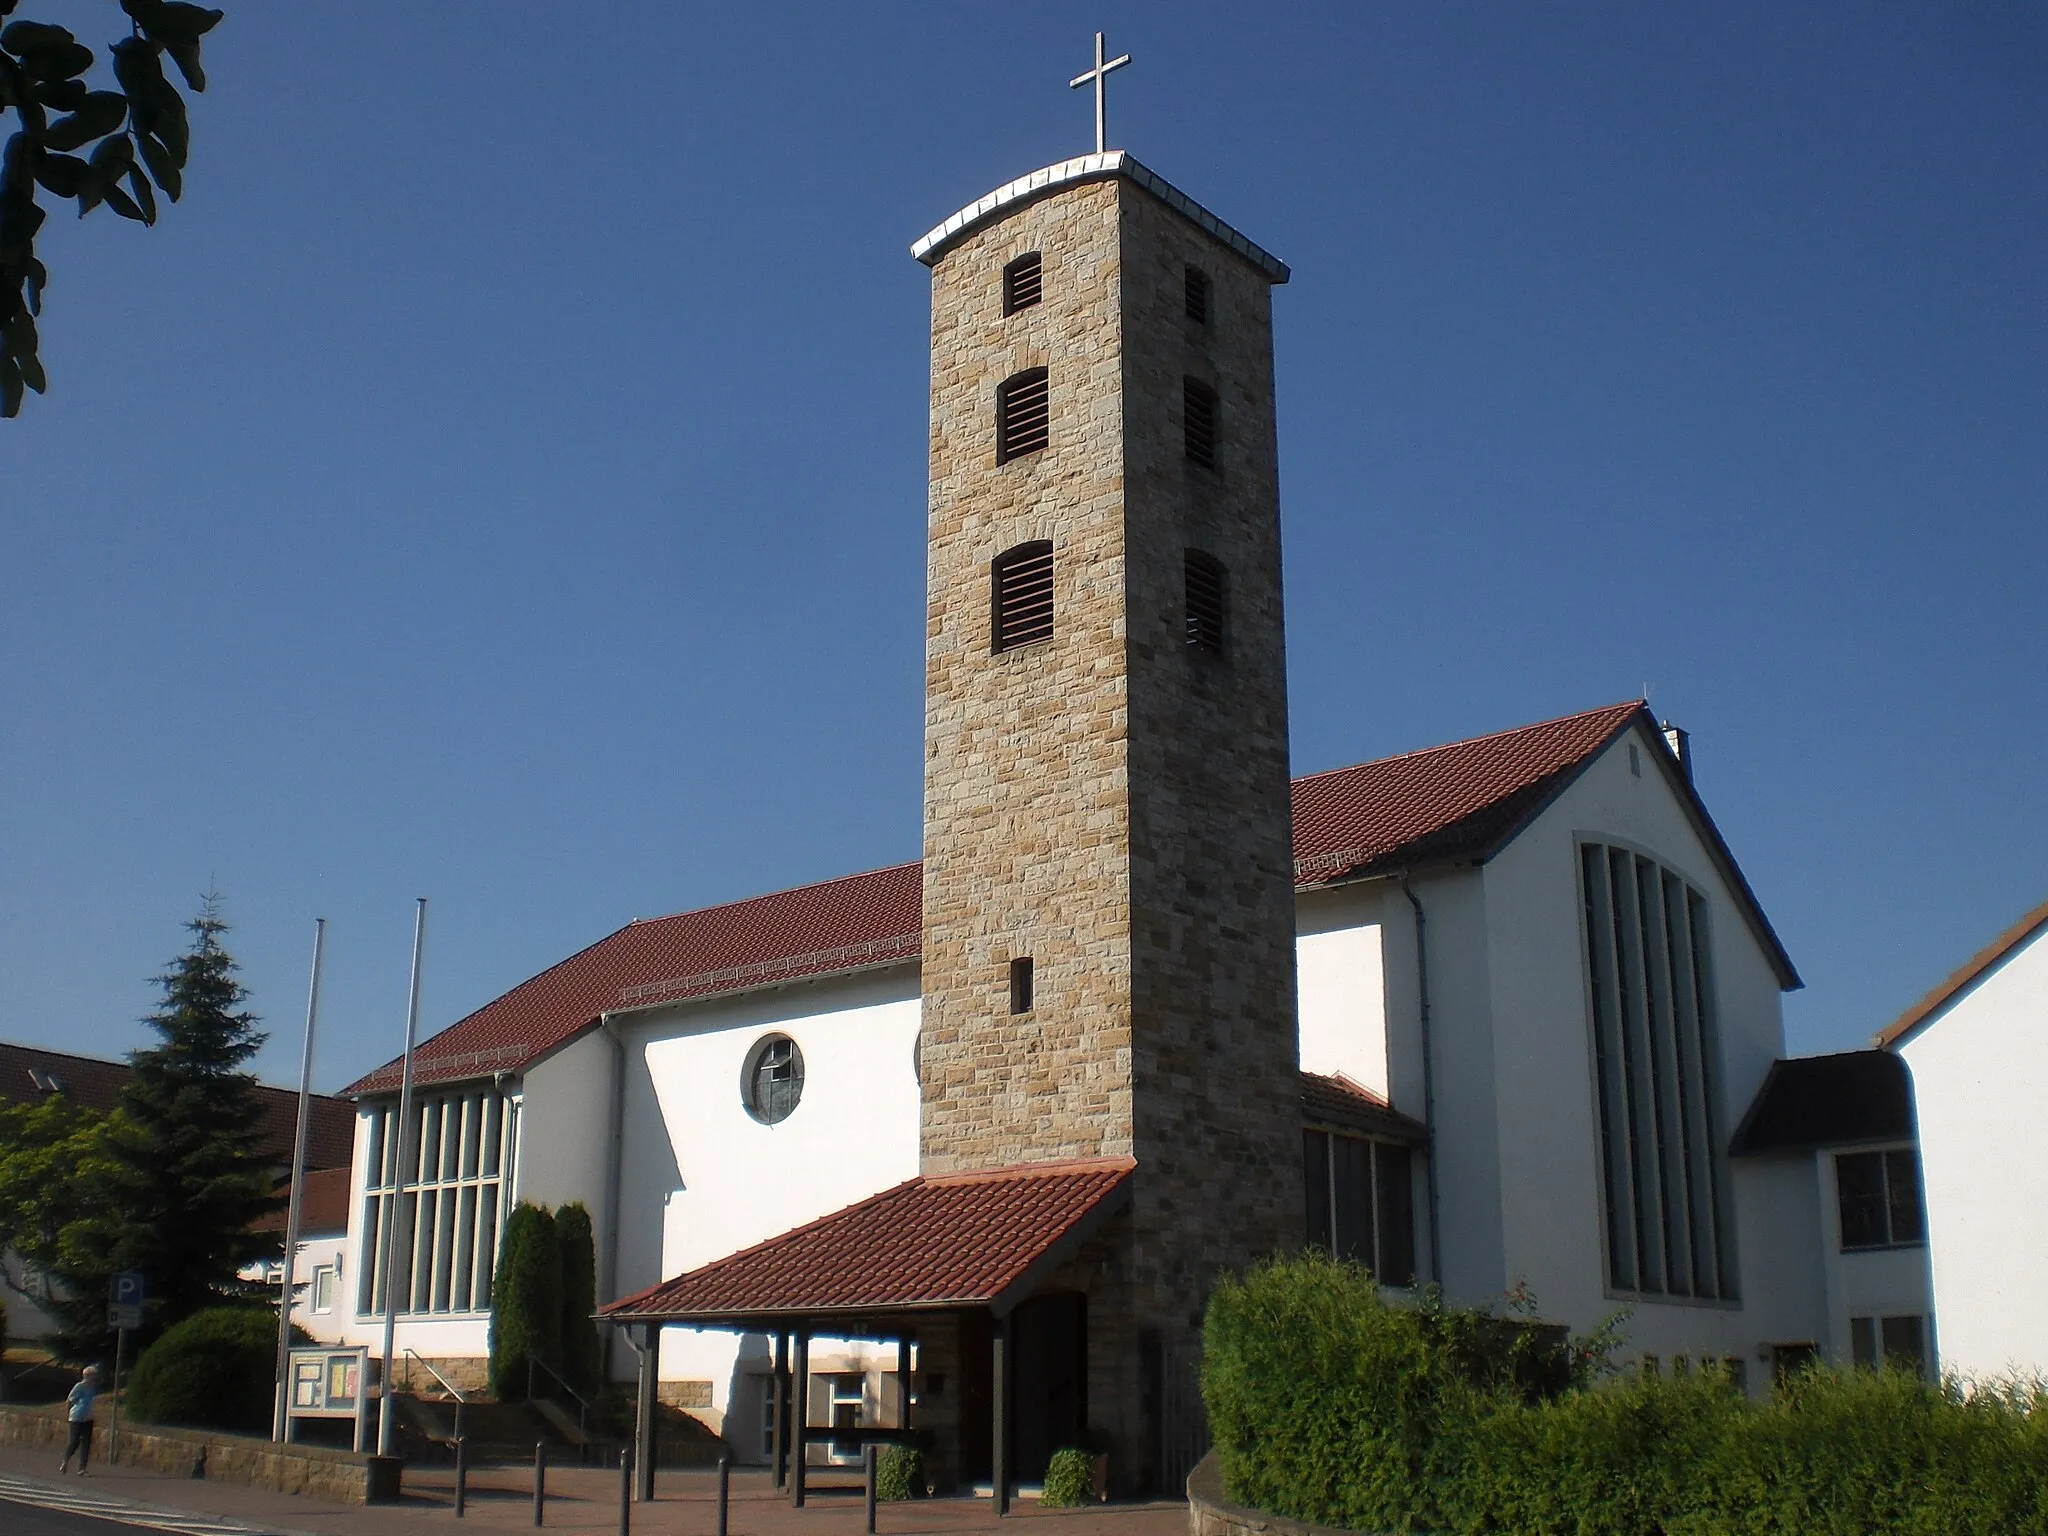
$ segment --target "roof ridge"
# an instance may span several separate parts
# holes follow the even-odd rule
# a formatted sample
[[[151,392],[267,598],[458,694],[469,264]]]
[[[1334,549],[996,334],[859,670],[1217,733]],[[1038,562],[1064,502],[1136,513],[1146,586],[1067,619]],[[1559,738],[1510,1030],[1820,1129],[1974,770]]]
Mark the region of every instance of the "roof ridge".
[[[623,932],[633,927],[666,922],[679,918],[700,916],[777,897],[790,896],[809,891],[897,872],[919,866],[923,862],[920,858],[797,885],[761,891],[754,894],[649,917],[635,917],[617,932]]]
[[[130,1072],[134,1070],[132,1061],[124,1057],[97,1057],[26,1042],[0,1040],[0,1051],[13,1050]],[[296,1086],[266,1082],[259,1077],[253,1082],[256,1089],[287,1094],[296,1099],[299,1090]],[[314,1098],[346,1102],[344,1095],[315,1091],[310,1095]],[[147,1046],[137,1046],[136,1052],[153,1049]]]
[[[2006,928],[1890,1024],[1873,1035],[1872,1045],[1880,1049],[1893,1047],[1945,1009],[1951,1003],[1975,988],[1976,984],[2005,961],[2010,954],[2048,922],[2048,900],[2043,900]]]
[[[1291,781],[1296,788],[1313,780],[1432,755],[1586,719],[1625,708],[1631,711],[1648,708],[1646,699],[1637,698],[1613,703],[1515,727],[1508,728],[1454,741],[1339,766],[1296,777]]]

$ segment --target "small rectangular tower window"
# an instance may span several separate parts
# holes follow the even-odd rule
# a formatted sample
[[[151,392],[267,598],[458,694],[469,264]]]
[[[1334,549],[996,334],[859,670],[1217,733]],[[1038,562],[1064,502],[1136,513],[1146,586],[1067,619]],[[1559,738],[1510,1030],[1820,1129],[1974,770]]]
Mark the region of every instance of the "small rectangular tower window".
[[[1204,468],[1214,468],[1217,427],[1217,396],[1214,390],[1200,380],[1190,377],[1184,379],[1184,441],[1186,458]]]
[[[997,461],[1000,465],[1018,457],[1045,449],[1049,441],[1049,382],[1047,368],[1036,368],[1014,375],[999,387],[997,417]]]
[[[1186,641],[1191,646],[1218,654],[1224,650],[1227,609],[1227,575],[1224,565],[1202,550],[1190,549],[1185,552]]]
[[[1040,303],[1042,295],[1042,262],[1040,252],[1033,251],[1018,257],[1007,265],[1003,272],[1003,314],[1008,315]]]
[[[992,651],[1000,652],[1053,638],[1054,611],[1052,543],[1041,540],[1019,545],[998,556],[992,564]]]
[[[1209,317],[1210,281],[1206,273],[1197,267],[1190,266],[1185,269],[1185,311],[1189,319],[1199,324],[1207,325]]]
[[[1031,1011],[1034,1005],[1034,963],[1032,957],[1020,957],[1011,960],[1009,966],[1009,1001],[1011,1014],[1021,1014]]]

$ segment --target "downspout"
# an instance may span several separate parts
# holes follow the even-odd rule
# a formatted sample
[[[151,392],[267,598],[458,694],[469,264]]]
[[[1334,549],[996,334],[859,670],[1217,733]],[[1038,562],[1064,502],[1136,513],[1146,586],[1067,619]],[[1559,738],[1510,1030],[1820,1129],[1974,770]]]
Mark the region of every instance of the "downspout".
[[[610,1144],[605,1193],[605,1256],[598,1287],[601,1306],[617,1298],[621,1221],[627,1047],[615,1016],[608,1011],[600,1014],[599,1026],[614,1047],[610,1123]],[[607,1381],[612,1379],[617,1328],[607,1331],[604,1353],[604,1376]]]
[[[1432,1281],[1440,1287],[1443,1282],[1440,1231],[1440,1212],[1432,1034],[1432,1015],[1428,979],[1425,912],[1405,873],[1400,876],[1400,886],[1413,911],[1414,918],[1424,1098],[1424,1123],[1430,1139],[1425,1165],[1426,1199],[1429,1216],[1429,1250]]]

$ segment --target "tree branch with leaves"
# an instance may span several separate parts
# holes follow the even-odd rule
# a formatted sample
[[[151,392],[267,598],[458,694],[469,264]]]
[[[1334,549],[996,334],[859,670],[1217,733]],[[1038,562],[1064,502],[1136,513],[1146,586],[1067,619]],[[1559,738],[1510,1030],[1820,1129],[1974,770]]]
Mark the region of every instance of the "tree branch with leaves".
[[[18,416],[26,389],[42,394],[47,386],[36,323],[48,277],[34,244],[46,217],[40,195],[75,200],[81,218],[103,204],[122,217],[153,226],[158,214],[157,191],[177,202],[190,146],[185,100],[163,70],[166,54],[191,91],[205,90],[200,41],[223,18],[224,12],[178,0],[118,0],[132,33],[108,48],[115,89],[94,89],[86,80],[96,55],[63,26],[17,19],[0,28],[0,113],[13,112],[19,125],[0,152],[0,417]],[[20,0],[0,0],[0,19],[13,14]]]

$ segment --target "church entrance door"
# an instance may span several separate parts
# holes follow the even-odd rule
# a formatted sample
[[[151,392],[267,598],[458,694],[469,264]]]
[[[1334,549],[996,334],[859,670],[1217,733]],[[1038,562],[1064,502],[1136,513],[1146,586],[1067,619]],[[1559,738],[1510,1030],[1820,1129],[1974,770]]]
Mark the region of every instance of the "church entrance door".
[[[1041,1482],[1054,1451],[1084,1444],[1086,1428],[1086,1298],[1078,1293],[1057,1293],[1034,1298],[1018,1307],[1012,1321],[1016,1368],[1012,1402],[1015,1478],[1020,1482]]]

